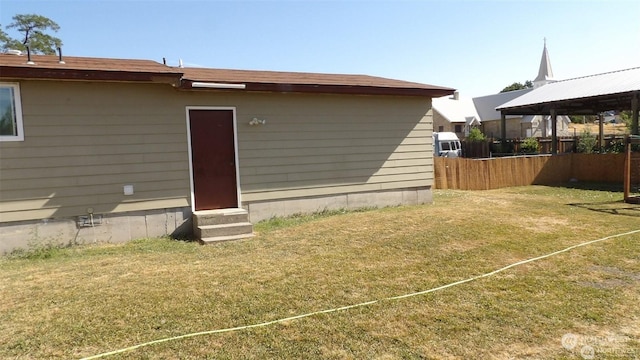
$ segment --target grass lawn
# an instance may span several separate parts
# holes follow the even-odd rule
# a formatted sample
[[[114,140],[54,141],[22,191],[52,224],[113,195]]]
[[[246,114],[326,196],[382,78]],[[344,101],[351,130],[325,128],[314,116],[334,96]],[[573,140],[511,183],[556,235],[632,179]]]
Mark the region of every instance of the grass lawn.
[[[486,191],[435,191],[434,204],[274,220],[256,225],[256,238],[207,246],[166,239],[140,240],[121,245],[103,245],[48,250],[0,258],[0,358],[34,359],[87,357],[155,340],[199,332],[250,325],[375,300],[374,304],[242,330],[204,335],[164,342],[105,357],[109,359],[238,359],[291,358],[352,359],[440,358],[485,359],[582,359],[581,351],[597,359],[640,358],[640,232],[613,238],[499,272],[494,275],[422,295],[392,300],[380,300],[425,290],[484,274],[508,265],[592,240],[640,229],[640,206],[623,204],[621,192],[533,186]]]

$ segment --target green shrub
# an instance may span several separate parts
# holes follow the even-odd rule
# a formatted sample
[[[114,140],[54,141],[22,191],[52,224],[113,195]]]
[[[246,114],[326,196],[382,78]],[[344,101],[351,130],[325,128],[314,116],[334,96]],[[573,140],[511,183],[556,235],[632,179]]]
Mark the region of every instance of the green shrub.
[[[607,153],[621,153],[625,152],[625,142],[620,140],[621,141],[617,140],[612,142],[603,150]]]
[[[522,153],[527,153],[534,154],[538,153],[539,149],[539,144],[536,138],[530,137],[524,140],[521,144],[520,148]]]
[[[577,151],[580,153],[594,153],[596,148],[597,143],[597,139],[595,135],[590,133],[587,129],[581,135],[578,142],[577,147]]]
[[[473,127],[470,131],[468,136],[467,137],[468,140],[472,142],[478,142],[485,141],[486,137],[480,130],[480,129]]]

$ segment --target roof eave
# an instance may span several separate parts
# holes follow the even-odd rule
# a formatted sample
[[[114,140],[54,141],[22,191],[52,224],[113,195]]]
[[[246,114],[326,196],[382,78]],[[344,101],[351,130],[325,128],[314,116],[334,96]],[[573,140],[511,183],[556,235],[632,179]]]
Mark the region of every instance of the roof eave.
[[[20,66],[0,66],[0,73],[2,78],[29,79],[52,80],[98,81],[131,82],[146,82],[159,83],[178,84],[183,73],[161,72],[119,71],[97,70],[61,69],[51,68],[31,68]]]
[[[311,93],[334,94],[373,95],[417,96],[430,97],[439,97],[453,94],[456,89],[444,88],[430,88],[388,87],[345,85],[311,84],[262,83],[248,82],[240,83],[245,86],[243,90],[235,86],[211,88],[203,87],[194,87],[193,84],[201,81],[196,81],[183,79],[182,84],[180,88],[186,90],[209,91],[213,90],[218,91],[232,91],[269,92],[292,93]],[[238,83],[228,83],[230,85],[241,85]],[[227,83],[216,82],[218,84],[225,84]]]

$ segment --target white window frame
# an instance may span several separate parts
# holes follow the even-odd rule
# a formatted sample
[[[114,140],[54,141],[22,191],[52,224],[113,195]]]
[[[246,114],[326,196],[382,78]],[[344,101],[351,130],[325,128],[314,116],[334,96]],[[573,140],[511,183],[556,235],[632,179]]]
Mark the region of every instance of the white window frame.
[[[20,91],[19,83],[0,82],[0,87],[8,87],[13,88],[14,102],[16,121],[16,125],[17,135],[0,135],[0,142],[11,141],[24,141],[24,132],[22,110]]]

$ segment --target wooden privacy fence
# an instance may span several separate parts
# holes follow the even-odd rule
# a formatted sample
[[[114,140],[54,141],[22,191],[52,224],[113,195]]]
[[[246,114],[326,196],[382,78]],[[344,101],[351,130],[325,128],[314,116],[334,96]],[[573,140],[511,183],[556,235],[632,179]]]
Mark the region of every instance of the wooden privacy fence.
[[[569,181],[574,178],[579,181],[623,183],[625,154],[565,154],[555,156],[547,155],[512,157],[481,159],[451,158],[434,157],[435,189],[483,190],[494,189],[505,187],[532,185],[551,185]],[[632,184],[640,184],[640,154],[634,153],[632,159]]]

